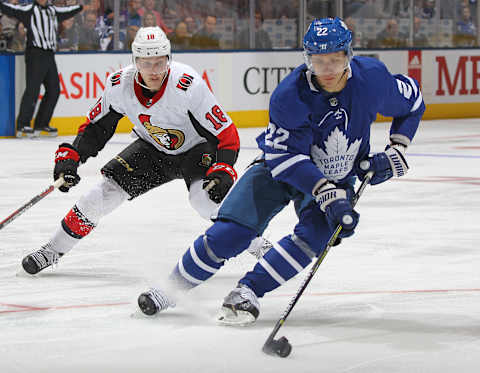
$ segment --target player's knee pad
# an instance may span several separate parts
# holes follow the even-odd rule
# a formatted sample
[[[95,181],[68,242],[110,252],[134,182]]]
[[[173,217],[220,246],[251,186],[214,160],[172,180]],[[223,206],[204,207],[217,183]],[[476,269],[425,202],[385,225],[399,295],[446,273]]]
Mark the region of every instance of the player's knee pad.
[[[206,232],[207,242],[214,254],[219,257],[225,259],[229,259],[236,256],[248,248],[252,240],[257,236],[257,232],[252,229],[234,222],[225,220],[217,220]]]
[[[296,275],[311,263],[311,257],[295,243],[291,236],[286,236],[276,243],[274,243],[272,248],[261,258],[252,271],[247,274],[240,282],[252,288],[257,296],[262,296],[267,292],[271,291],[284,283]]]
[[[189,191],[189,201],[191,205],[199,214],[203,219],[209,220],[213,213],[218,209],[219,205],[212,201],[209,197],[207,192],[203,188],[203,180],[194,180],[190,186]]]
[[[190,289],[204,282],[216,273],[223,265],[225,260],[216,256],[208,245],[207,240],[205,235],[200,235],[180,259],[173,272],[170,277],[170,280],[174,282],[177,287],[184,289]]]
[[[62,221],[62,226],[69,235],[76,238],[81,238],[89,234],[98,223],[101,218],[115,209],[128,198],[128,194],[112,181],[105,178],[103,180],[82,197],[77,203],[69,212]]]

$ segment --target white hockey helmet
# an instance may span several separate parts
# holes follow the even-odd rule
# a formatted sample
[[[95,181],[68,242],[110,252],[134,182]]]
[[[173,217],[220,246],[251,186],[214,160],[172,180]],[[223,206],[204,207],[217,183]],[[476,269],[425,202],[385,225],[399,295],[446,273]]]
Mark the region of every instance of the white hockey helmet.
[[[147,58],[146,57],[164,56],[168,56],[169,61],[171,61],[171,44],[164,32],[160,27],[156,26],[157,27],[143,27],[138,30],[132,45],[132,51],[134,62],[137,57]]]

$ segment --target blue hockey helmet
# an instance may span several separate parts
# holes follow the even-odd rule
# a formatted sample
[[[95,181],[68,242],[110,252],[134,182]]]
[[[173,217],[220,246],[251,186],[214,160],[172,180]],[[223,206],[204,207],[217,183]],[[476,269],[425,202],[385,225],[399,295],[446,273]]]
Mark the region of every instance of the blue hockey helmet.
[[[347,57],[349,62],[353,56],[353,51],[351,46],[352,42],[352,34],[344,22],[340,18],[336,17],[334,18],[325,18],[313,20],[308,29],[303,39],[303,44],[305,60],[308,67],[311,69],[311,60],[309,56],[317,54],[324,54],[344,51]]]

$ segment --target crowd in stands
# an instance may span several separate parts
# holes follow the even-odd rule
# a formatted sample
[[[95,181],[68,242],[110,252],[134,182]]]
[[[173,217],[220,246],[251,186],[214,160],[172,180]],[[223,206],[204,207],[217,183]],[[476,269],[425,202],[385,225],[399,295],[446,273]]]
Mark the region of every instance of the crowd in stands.
[[[160,26],[171,39],[173,50],[249,49],[294,48],[299,47],[297,34],[304,31],[299,29],[299,0],[256,0],[253,46],[250,39],[249,21],[250,11],[249,0],[120,0],[118,16],[114,12],[115,0],[50,0],[54,5],[63,6],[81,3],[85,10],[73,18],[62,22],[59,28],[58,51],[90,51],[129,50],[136,32],[142,26]],[[415,0],[413,32],[410,36],[410,0],[343,0],[343,18],[354,33],[354,46],[362,48],[446,47],[468,47],[477,46],[477,0],[440,0],[438,10],[436,0]],[[2,15],[0,21],[0,49],[21,52],[25,46],[25,27],[15,19]],[[307,0],[307,23],[314,17],[335,16],[335,0]],[[33,0],[0,0],[19,5],[29,4]],[[118,41],[115,40],[114,25],[117,16],[119,26]],[[441,41],[439,35],[446,35]]]

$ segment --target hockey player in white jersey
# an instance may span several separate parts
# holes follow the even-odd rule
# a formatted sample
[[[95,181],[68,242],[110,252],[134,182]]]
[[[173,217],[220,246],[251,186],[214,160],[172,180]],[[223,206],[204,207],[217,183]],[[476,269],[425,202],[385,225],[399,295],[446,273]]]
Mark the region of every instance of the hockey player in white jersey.
[[[189,191],[189,200],[194,209],[207,220],[233,184],[237,176],[234,167],[239,149],[239,137],[235,126],[197,72],[187,65],[172,61],[170,42],[160,27],[140,28],[132,45],[133,64],[108,76],[103,95],[89,112],[87,120],[79,129],[78,134],[72,144],[62,143],[55,154],[54,180],[62,176],[66,182],[59,190],[66,192],[81,181],[77,171],[80,164],[97,155],[113,135],[120,119],[126,115],[134,125],[133,132],[138,138],[102,168],[102,181],[79,200],[63,219],[59,228],[49,241],[38,250],[25,257],[22,262],[24,270],[31,274],[36,274],[56,262],[94,229],[102,218],[127,200],[131,200],[171,180],[183,178]],[[263,242],[259,237],[256,248],[261,249]]]

